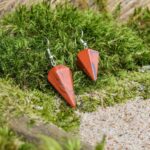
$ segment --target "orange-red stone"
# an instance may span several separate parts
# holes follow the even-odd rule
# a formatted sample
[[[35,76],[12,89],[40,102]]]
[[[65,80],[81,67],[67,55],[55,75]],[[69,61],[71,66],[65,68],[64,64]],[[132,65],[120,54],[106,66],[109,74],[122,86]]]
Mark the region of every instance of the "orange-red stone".
[[[73,83],[71,70],[67,67],[62,65],[58,65],[54,67],[48,72],[48,80],[53,86],[60,94],[66,101],[71,107],[76,107],[75,96],[74,94]]]
[[[92,80],[96,81],[97,79],[98,70],[99,56],[99,52],[91,49],[85,49],[81,51],[80,51],[77,56],[77,64]]]

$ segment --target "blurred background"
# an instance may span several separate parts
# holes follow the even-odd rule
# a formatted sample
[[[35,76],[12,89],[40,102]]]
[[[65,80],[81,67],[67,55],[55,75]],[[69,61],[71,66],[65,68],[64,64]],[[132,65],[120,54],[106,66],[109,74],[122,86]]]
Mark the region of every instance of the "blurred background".
[[[142,7],[149,7],[150,9],[150,0],[49,0],[50,3],[54,6],[59,3],[63,3],[67,1],[68,2],[72,3],[78,7],[83,8],[81,9],[92,8],[96,10],[101,10],[107,8],[107,11],[113,12],[116,9],[120,9],[121,11],[119,17],[119,19],[123,21],[126,20],[127,20],[128,16],[132,14],[133,13],[135,8]],[[6,12],[13,10],[18,4],[24,4],[31,5],[40,1],[44,1],[42,0],[0,0],[0,15],[2,15]]]

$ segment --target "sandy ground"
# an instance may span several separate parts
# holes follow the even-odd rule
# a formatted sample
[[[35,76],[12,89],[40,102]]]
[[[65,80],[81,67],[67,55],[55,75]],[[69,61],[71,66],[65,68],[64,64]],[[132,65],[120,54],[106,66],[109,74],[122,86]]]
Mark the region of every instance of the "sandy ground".
[[[113,107],[103,108],[99,108],[97,112],[89,113],[85,113],[81,114],[81,118],[80,135],[82,140],[87,142],[93,145],[97,142],[99,142],[104,134],[107,136],[106,145],[106,150],[150,150],[150,99],[148,100],[142,100],[138,99],[136,100],[127,102],[126,104],[118,105],[117,105]]]

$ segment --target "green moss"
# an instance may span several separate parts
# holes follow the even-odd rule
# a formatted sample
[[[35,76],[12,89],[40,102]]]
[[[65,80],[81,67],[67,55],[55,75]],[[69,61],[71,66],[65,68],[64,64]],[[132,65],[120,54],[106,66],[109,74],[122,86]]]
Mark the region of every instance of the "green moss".
[[[150,11],[147,7],[146,9],[142,8],[137,8],[139,9],[136,9],[134,13],[130,18],[128,22],[128,26],[133,30],[142,38],[144,43],[149,46],[150,46]]]
[[[16,115],[26,113],[30,115],[37,115],[48,121],[52,122],[66,130],[68,130],[79,126],[79,118],[75,112],[76,110],[71,109],[65,102],[61,100],[56,92],[47,81],[47,75],[48,71],[51,67],[49,62],[45,54],[47,46],[46,45],[46,38],[50,39],[50,44],[52,49],[52,53],[56,56],[58,64],[63,64],[68,66],[72,69],[75,89],[75,93],[81,96],[81,98],[76,100],[78,105],[77,110],[87,112],[95,111],[98,106],[108,106],[124,102],[137,96],[141,96],[145,98],[149,98],[149,80],[150,82],[149,73],[142,73],[136,72],[137,68],[143,65],[150,63],[150,51],[139,36],[125,25],[123,26],[118,26],[117,24],[109,14],[103,13],[99,14],[91,11],[92,10],[82,11],[70,5],[59,6],[54,10],[50,7],[48,3],[40,3],[29,8],[22,6],[18,8],[15,12],[4,17],[0,22],[1,27],[0,32],[0,60],[0,77],[8,78],[12,78],[14,82],[10,83],[2,79],[0,81],[0,92],[2,93],[0,96],[0,111],[4,116],[9,114]],[[93,82],[80,70],[76,67],[76,57],[78,52],[83,48],[79,42],[81,30],[84,30],[84,38],[88,43],[89,47],[98,50],[100,54],[99,72],[97,82]],[[144,86],[144,90],[139,91],[140,86]]]
[[[42,93],[39,91],[22,91],[17,87],[10,84],[11,83],[2,79],[0,81],[0,110],[2,113],[1,122],[7,121],[2,118],[6,118],[11,115],[18,115],[26,113],[30,116],[39,116],[48,121],[52,122],[66,130],[69,130],[77,128],[79,126],[80,120],[79,116],[74,112],[77,111],[69,107],[68,107],[66,103],[55,96]],[[143,73],[139,72],[129,72],[123,71],[118,73],[118,77],[111,76],[101,79],[95,86],[95,88],[90,88],[85,91],[89,94],[84,94],[77,98],[77,110],[84,112],[91,112],[96,110],[98,106],[104,106],[102,107],[113,105],[117,103],[123,103],[130,99],[134,99],[136,97],[142,97],[146,99],[150,98],[150,76],[148,71]],[[30,124],[34,123],[33,119]]]
[[[98,11],[105,12],[107,11],[107,4],[108,0],[94,0],[95,4],[96,3]]]
[[[78,70],[76,63],[76,58],[78,51],[83,49],[83,47],[79,42],[82,29],[84,33],[84,38],[88,43],[89,47],[99,51],[100,53],[101,60],[99,64],[100,71],[98,81],[102,80],[100,76],[105,76],[111,74],[116,75],[121,69],[130,70],[135,70],[138,66],[150,63],[150,53],[147,48],[143,45],[143,41],[133,32],[126,26],[122,27],[117,25],[117,24],[109,14],[103,13],[99,14],[90,10],[82,11],[70,5],[59,6],[54,10],[50,7],[48,3],[41,3],[28,8],[24,6],[19,7],[15,12],[6,16],[1,20],[0,41],[0,60],[1,58],[0,67],[0,77],[11,77],[22,88],[37,89],[44,92],[50,93],[52,92],[52,88],[47,81],[47,74],[49,69],[51,68],[49,60],[45,56],[46,48],[46,37],[50,40],[51,49],[53,54],[56,56],[58,64],[63,64],[69,66],[72,70],[74,74],[75,91],[78,93],[90,85],[95,86],[82,71]]]
[[[6,127],[0,127],[0,150],[36,150],[34,145],[31,144],[27,142],[24,142],[20,139],[22,138],[19,138],[10,130]]]
[[[29,115],[30,116],[39,116],[48,121],[52,122],[57,125],[67,130],[69,130],[73,128],[76,128],[79,124],[79,117],[75,114],[74,110],[73,110],[64,103],[63,102],[60,106],[59,102],[58,97],[55,97],[52,95],[45,94],[37,90],[31,91],[23,91],[17,87],[13,85],[12,86],[13,82],[7,81],[3,79],[0,79],[0,110],[2,113],[2,117],[0,118],[4,118],[6,115],[6,118],[17,115],[25,114],[25,113]],[[34,120],[32,120],[30,125],[34,124]]]
[[[82,146],[80,140],[74,138],[66,139],[61,139],[63,142],[61,144],[57,141],[49,137],[42,135],[41,134],[39,138],[41,141],[41,143],[35,145],[35,144],[30,143],[26,142],[18,136],[12,131],[6,127],[5,128],[1,128],[0,126],[0,150],[80,150]]]
[[[103,136],[103,138],[101,142],[97,144],[96,148],[94,149],[97,150],[104,150],[105,149],[106,141],[106,136]]]
[[[149,17],[149,10],[147,10],[139,17],[135,17],[135,21],[127,23],[129,25],[119,26],[117,24],[109,14],[103,13],[99,14],[95,13],[90,10],[84,11],[79,10],[69,5],[59,6],[54,10],[52,10],[48,3],[41,3],[28,8],[25,6],[20,7],[15,12],[4,17],[0,22],[1,29],[0,30],[0,76],[6,79],[0,79],[0,125],[4,125],[9,117],[26,113],[30,116],[37,116],[47,121],[52,122],[66,130],[70,130],[79,127],[80,119],[75,111],[89,112],[96,111],[98,106],[109,106],[118,103],[123,103],[130,99],[134,99],[136,97],[141,97],[145,99],[150,98],[150,77],[149,72],[137,72],[137,68],[143,65],[150,64],[149,37],[149,22],[147,21]],[[49,61],[45,55],[46,49],[46,38],[50,39],[50,44],[52,49],[52,53],[56,56],[58,64],[63,64],[68,66],[72,69],[73,73],[75,92],[80,96],[77,99],[77,109],[72,109],[63,101],[61,99],[56,92],[47,81],[47,75],[48,71],[51,67]],[[97,82],[93,82],[80,70],[76,66],[76,54],[83,48],[79,42],[81,30],[84,30],[84,38],[88,43],[89,47],[99,51],[101,59],[99,65],[99,72]],[[27,143],[16,145],[16,136],[8,130],[5,132],[1,132],[4,128],[0,132],[0,149],[15,150],[23,150],[32,149],[32,144]],[[31,119],[29,126],[34,125],[34,120]],[[66,147],[73,142],[68,141]],[[9,81],[11,77],[14,81]],[[131,31],[136,29],[136,32]],[[127,26],[131,27],[130,30]]]
[[[48,137],[44,135],[39,135],[39,138],[40,142],[35,144],[31,143],[28,142],[24,139],[15,134],[15,133],[6,127],[0,127],[0,150],[78,150],[85,149],[84,145],[82,145],[81,141],[77,138],[74,137],[66,138],[59,139],[59,141],[57,141],[54,139],[50,137]],[[96,150],[104,150],[105,142],[105,136],[102,141],[96,146]]]
[[[150,72],[131,72],[123,71],[119,72],[117,77],[111,76],[107,76],[107,78],[100,79],[102,80],[98,82],[97,83],[93,89],[90,86],[88,91],[87,92],[86,96],[81,96],[79,104],[78,108],[79,106],[80,111],[87,112],[95,111],[99,105],[104,107],[113,105],[119,103],[123,103],[130,99],[135,99],[136,97],[140,97],[144,99],[149,99],[150,97]]]
[[[130,18],[128,21],[127,25],[142,39],[143,39],[143,43],[146,45],[149,50],[149,53],[148,51],[144,53],[143,54],[143,58],[144,56],[145,60],[149,60],[150,44],[150,10],[147,8],[140,8],[136,9],[134,13]],[[136,58],[138,63],[141,64],[141,56],[139,56]]]
[[[100,103],[100,100],[92,97],[91,95],[91,97],[87,96],[83,96],[82,98],[81,96],[81,101],[79,105],[78,106],[79,110],[83,112],[91,112],[96,111],[98,105],[99,107]]]

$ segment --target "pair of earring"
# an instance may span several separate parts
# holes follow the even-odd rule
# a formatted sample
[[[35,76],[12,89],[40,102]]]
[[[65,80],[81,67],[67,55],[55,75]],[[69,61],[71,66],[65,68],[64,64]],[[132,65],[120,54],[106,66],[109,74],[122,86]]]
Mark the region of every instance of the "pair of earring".
[[[48,80],[52,85],[66,101],[71,107],[75,108],[76,106],[75,96],[73,86],[72,72],[71,71],[68,67],[61,64],[57,65],[56,66],[55,57],[51,54],[50,49],[48,46],[47,52],[51,61],[52,68],[49,70],[48,75]],[[88,48],[87,44],[81,37],[80,42],[84,45],[84,49],[80,51],[77,55],[77,64],[92,80],[96,81],[98,72],[99,54],[99,52]],[[83,31],[82,33],[82,38],[83,36]],[[48,40],[48,44],[49,46],[49,42]]]

